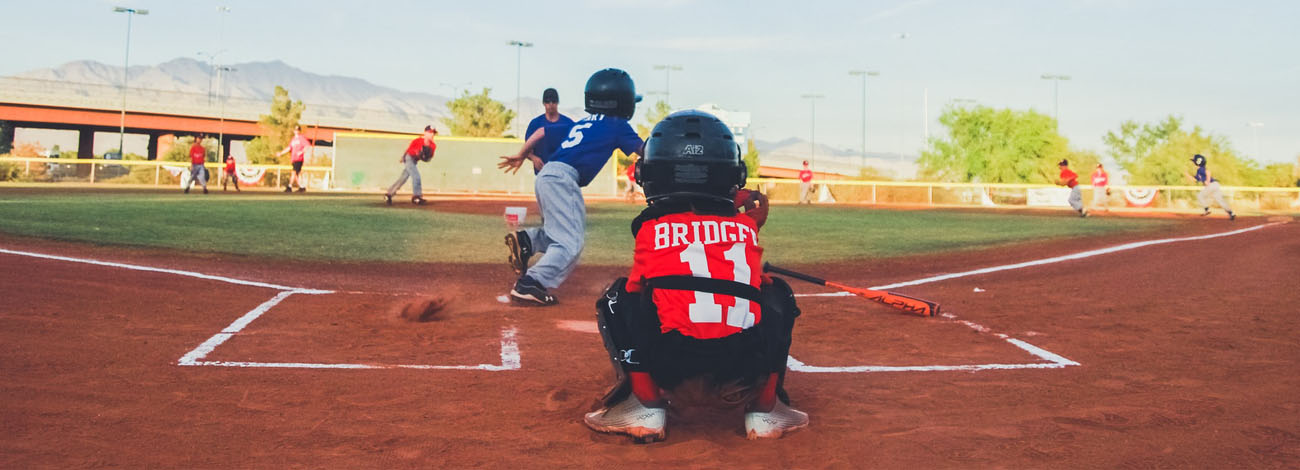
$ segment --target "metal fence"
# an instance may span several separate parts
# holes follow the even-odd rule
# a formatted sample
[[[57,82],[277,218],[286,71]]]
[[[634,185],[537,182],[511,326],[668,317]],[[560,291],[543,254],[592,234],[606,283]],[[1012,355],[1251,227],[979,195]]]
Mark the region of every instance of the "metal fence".
[[[49,183],[86,183],[100,185],[170,186],[184,186],[188,181],[191,165],[187,162],[23,157],[0,157],[0,181],[7,180],[22,182]],[[242,186],[254,187],[277,188],[287,184],[292,169],[291,165],[261,165],[245,164],[237,166],[237,176]],[[303,184],[308,187],[321,190],[330,189],[334,168],[323,166],[304,166],[302,172]],[[224,163],[213,162],[204,164],[208,174],[209,184],[218,183],[224,170]]]
[[[1041,184],[1003,184],[814,180],[809,199],[814,203],[940,207],[1045,207],[1067,207],[1068,188]],[[1203,188],[1199,186],[1111,186],[1110,194],[1102,198],[1099,205],[1094,205],[1094,189],[1090,186],[1082,187],[1084,206],[1092,209],[1127,208],[1173,212],[1201,208],[1196,196]],[[1222,192],[1234,210],[1286,213],[1300,212],[1300,188],[1254,187],[1223,186]],[[799,202],[802,195],[799,181],[791,179],[750,178],[747,187],[766,193],[773,202]]]

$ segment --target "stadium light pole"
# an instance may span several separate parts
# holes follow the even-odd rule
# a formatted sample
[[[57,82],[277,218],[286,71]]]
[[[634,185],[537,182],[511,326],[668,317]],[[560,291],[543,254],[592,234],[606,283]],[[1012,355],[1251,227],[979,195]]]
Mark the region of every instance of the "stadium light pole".
[[[1247,125],[1252,128],[1253,136],[1256,144],[1257,150],[1255,157],[1257,159],[1262,159],[1262,148],[1258,133],[1258,129],[1264,126],[1264,122],[1248,122]]]
[[[670,76],[672,71],[683,71],[683,66],[672,64],[659,64],[657,65],[653,65],[653,70],[663,70],[665,73],[665,101],[671,109],[670,94],[671,90],[670,87]]]
[[[119,148],[119,157],[124,159],[125,110],[128,78],[130,35],[132,23],[132,17],[136,15],[148,15],[148,9],[138,9],[123,7],[114,7],[113,12],[126,13],[128,19],[125,48],[122,88],[122,101],[120,117]]]
[[[848,72],[850,76],[861,76],[862,86],[862,104],[861,108],[862,116],[861,155],[861,165],[864,169],[866,166],[866,91],[867,78],[870,76],[880,76],[879,72],[872,70],[851,70]]]
[[[1053,117],[1056,122],[1056,126],[1059,133],[1059,83],[1063,80],[1067,81],[1071,79],[1071,77],[1067,75],[1057,74],[1044,74],[1040,77],[1045,80],[1052,80],[1054,83],[1054,112]]]
[[[218,160],[223,162],[225,157],[224,140],[224,110],[227,96],[224,72],[237,72],[236,68],[225,66],[217,68],[218,74],[219,91],[221,104],[219,116]]]
[[[906,145],[905,128],[906,100],[903,100],[903,105],[900,111],[899,119],[900,125],[900,129],[898,133],[900,145],[899,150],[899,161],[900,165],[904,161],[905,149]],[[901,41],[903,41],[909,38],[909,33],[905,32],[900,32],[893,35],[894,39]],[[899,50],[902,51],[904,46],[900,42]],[[904,82],[904,95],[906,90]]]
[[[815,170],[815,104],[817,99],[825,98],[823,94],[816,93],[801,94],[801,98],[809,100],[811,105],[810,134],[810,169]]]
[[[520,86],[521,76],[521,56],[523,48],[529,48],[533,47],[534,43],[515,40],[511,40],[508,44],[517,48],[517,76],[516,99],[516,115],[515,124],[516,132],[520,131],[520,117],[522,113],[521,106],[521,90]]]

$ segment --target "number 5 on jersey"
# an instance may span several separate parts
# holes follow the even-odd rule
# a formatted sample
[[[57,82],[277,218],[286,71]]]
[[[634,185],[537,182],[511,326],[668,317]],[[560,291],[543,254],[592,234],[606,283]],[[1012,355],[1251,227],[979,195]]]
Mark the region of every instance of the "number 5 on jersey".
[[[567,139],[561,143],[561,148],[567,149],[576,146],[582,141],[583,137],[582,131],[593,126],[593,123],[585,123],[576,125],[571,128]]]

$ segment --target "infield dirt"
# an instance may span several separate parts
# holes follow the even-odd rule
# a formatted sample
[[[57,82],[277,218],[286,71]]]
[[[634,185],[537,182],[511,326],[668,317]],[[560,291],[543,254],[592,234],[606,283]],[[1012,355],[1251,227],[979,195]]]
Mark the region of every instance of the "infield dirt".
[[[971,372],[791,373],[787,384],[796,407],[810,413],[812,426],[778,441],[745,441],[738,412],[673,413],[667,442],[638,446],[621,437],[591,433],[581,423],[581,413],[592,410],[610,375],[598,336],[577,326],[592,320],[594,298],[623,268],[582,267],[558,293],[562,304],[552,308],[516,308],[495,302],[514,277],[503,261],[500,265],[264,263],[252,258],[188,255],[0,237],[2,248],[164,267],[337,292],[289,297],[211,353],[211,359],[231,361],[400,364],[500,364],[501,329],[516,328],[522,367],[517,370],[337,370],[179,366],[177,359],[273,295],[275,290],[156,273],[0,254],[0,374],[0,467],[381,468],[592,468],[596,467],[873,468],[993,467],[1148,468],[1300,467],[1300,341],[1299,224],[1289,223],[1222,238],[1165,244],[1073,261],[944,281],[899,290],[941,302],[946,312],[1080,363],[1075,367]],[[940,365],[1042,362],[993,335],[947,319],[922,319],[849,297],[803,297],[792,356],[815,365]],[[791,266],[853,285],[867,286],[1071,253],[1142,239],[1214,233],[1261,224],[1264,220],[1197,220],[1159,232],[1019,245],[983,251],[889,259],[877,262]],[[452,300],[436,322],[410,323],[393,319],[394,301],[437,294]],[[828,292],[815,286],[795,284],[799,293]]]

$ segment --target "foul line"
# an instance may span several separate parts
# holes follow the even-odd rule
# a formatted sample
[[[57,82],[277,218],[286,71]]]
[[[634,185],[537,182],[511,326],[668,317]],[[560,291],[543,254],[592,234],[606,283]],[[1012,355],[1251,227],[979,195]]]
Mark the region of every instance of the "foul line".
[[[11,250],[0,248],[1,253],[63,261],[80,263],[142,271],[163,273],[224,282],[234,284],[274,289],[306,294],[330,294],[334,291],[300,288],[231,278],[188,271],[136,265],[87,259],[75,258],[38,253]]]
[[[789,355],[787,363],[789,370],[812,373],[912,372],[949,371],[966,371],[1062,368],[1081,364],[1026,342],[1000,333],[994,333],[989,328],[967,320],[959,320],[954,314],[944,313],[942,317],[961,323],[981,333],[992,334],[1040,359],[1048,362],[1042,363],[1005,364],[934,365],[926,366],[810,366]],[[1037,260],[929,277],[910,281],[871,287],[869,289],[880,290],[930,283],[951,279],[1001,271],[1018,269],[1084,258],[1155,245],[1178,242],[1202,240],[1235,235],[1281,224],[1274,222],[1221,233],[1197,236],[1161,239],[1129,243],[1116,246]],[[855,295],[848,292],[799,294],[795,297],[834,297]]]
[[[296,294],[319,295],[336,293],[331,290],[300,288],[206,274],[196,272],[70,257],[6,249],[0,248],[0,253],[46,259],[184,276],[233,284],[274,289],[282,291],[248,312],[180,358],[176,363],[181,366],[207,366],[273,368],[352,369],[413,369],[436,370],[475,370],[500,371],[521,369],[521,355],[517,342],[517,331],[515,327],[503,328],[501,343],[501,364],[455,365],[432,365],[410,364],[401,365],[375,364],[336,364],[287,362],[283,363],[225,361],[203,361],[202,359],[269,310],[290,296]]]
[[[873,290],[883,290],[901,287],[918,285],[958,278],[1009,270],[1018,269],[1080,259],[1155,245],[1187,241],[1195,241],[1236,235],[1280,224],[1278,221],[1226,232],[1197,236],[1161,239],[1136,242],[1049,258],[991,267],[956,273],[944,274],[915,280],[877,286],[867,287]],[[796,297],[831,297],[854,296],[851,292],[840,292],[796,294]]]
[[[869,289],[880,290],[923,284],[945,280],[1007,270],[1011,270],[1085,258],[1155,245],[1187,241],[1203,240],[1240,234],[1280,224],[1275,222],[1226,232],[1198,236],[1162,239],[1134,242],[1111,247],[1087,251],[1055,257],[1013,264],[992,267],[957,273],[947,274],[909,281],[873,287]]]

